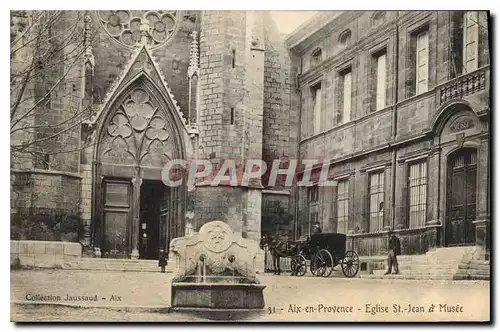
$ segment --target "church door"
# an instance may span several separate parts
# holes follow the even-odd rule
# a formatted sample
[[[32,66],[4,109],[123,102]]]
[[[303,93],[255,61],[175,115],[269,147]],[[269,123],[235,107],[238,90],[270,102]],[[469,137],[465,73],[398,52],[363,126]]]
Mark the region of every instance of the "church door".
[[[105,179],[104,184],[104,207],[103,211],[104,227],[103,251],[105,257],[118,258],[128,258],[130,246],[131,206],[131,185],[130,181]]]

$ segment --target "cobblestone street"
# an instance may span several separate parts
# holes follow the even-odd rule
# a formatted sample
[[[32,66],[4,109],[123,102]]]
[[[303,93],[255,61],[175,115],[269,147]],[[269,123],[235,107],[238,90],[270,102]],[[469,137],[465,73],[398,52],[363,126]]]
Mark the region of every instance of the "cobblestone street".
[[[261,321],[381,321],[456,320],[488,320],[490,283],[482,281],[425,281],[353,279],[276,276],[265,274],[258,278],[267,286],[264,292],[266,304],[265,312],[261,315],[249,319]],[[170,305],[170,280],[173,274],[121,272],[101,272],[54,270],[18,270],[11,272],[11,301],[16,304],[12,305],[11,320],[18,321],[167,321],[203,321],[208,319],[182,313],[167,312]],[[49,305],[30,305],[39,302],[31,300],[36,294],[47,296],[60,296],[61,300],[45,302]],[[71,296],[97,296],[98,302],[66,301],[67,294]],[[434,312],[427,312],[430,305],[435,305]],[[76,307],[53,305],[52,304],[69,304]]]

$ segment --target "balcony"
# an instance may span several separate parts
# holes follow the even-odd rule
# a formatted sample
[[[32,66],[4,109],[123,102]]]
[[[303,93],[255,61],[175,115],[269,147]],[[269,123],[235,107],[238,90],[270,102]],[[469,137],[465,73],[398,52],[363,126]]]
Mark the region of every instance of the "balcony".
[[[475,71],[463,75],[449,81],[437,87],[438,91],[437,96],[438,94],[439,105],[453,99],[462,99],[465,97],[485,89],[488,83],[489,86],[489,77],[490,67],[487,65]]]

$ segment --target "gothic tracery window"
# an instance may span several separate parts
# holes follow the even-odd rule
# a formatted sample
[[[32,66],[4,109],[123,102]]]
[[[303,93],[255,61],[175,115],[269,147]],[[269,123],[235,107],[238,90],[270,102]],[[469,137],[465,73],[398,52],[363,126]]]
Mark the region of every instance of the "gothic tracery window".
[[[101,151],[103,163],[130,165],[139,164],[152,167],[163,167],[168,160],[175,158],[176,150],[174,139],[170,134],[172,130],[171,126],[161,113],[153,99],[146,90],[141,87],[137,87],[130,92],[125,99],[116,109],[108,124],[103,138]]]

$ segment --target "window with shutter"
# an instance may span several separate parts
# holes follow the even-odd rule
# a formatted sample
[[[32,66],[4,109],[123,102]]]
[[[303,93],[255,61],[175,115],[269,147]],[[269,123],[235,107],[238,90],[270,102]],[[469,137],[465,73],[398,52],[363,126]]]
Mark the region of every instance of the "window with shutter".
[[[340,92],[339,105],[339,110],[340,110],[337,114],[337,123],[338,125],[349,122],[351,117],[351,95],[352,79],[351,70],[347,69],[340,73],[340,84],[339,88]]]
[[[385,108],[386,104],[386,55],[387,54],[383,53],[376,57],[376,110],[379,110]]]
[[[318,84],[313,87],[312,86],[313,101],[313,105],[314,127],[314,133],[317,134],[321,132],[322,120],[322,93],[321,86],[322,85]]]
[[[407,193],[408,197],[408,227],[411,228],[425,227],[426,216],[427,196],[427,162],[421,162],[409,165],[408,184],[408,189]]]
[[[376,232],[381,231],[383,227],[384,209],[384,172],[379,172],[377,173],[370,174],[369,181],[369,186],[368,190],[369,194],[369,232]]]
[[[416,51],[416,94],[420,94],[426,92],[428,89],[428,60],[429,56],[428,47],[429,46],[428,39],[428,33],[429,32],[425,31],[418,34],[416,40],[417,44]]]
[[[309,224],[307,228],[309,233],[311,230],[312,225],[317,222],[320,222],[319,217],[319,190],[318,186],[313,186],[308,188],[308,195],[307,193],[308,200],[308,214]]]
[[[463,48],[464,69],[468,72],[475,71],[478,67],[478,12],[466,12],[464,15],[463,26],[464,30],[463,35],[464,40],[463,44]]]
[[[337,191],[337,233],[347,234],[348,227],[349,211],[349,184],[348,180],[343,180],[338,182]]]

